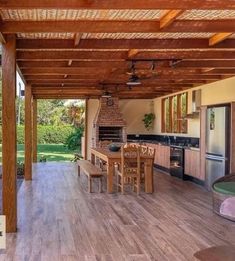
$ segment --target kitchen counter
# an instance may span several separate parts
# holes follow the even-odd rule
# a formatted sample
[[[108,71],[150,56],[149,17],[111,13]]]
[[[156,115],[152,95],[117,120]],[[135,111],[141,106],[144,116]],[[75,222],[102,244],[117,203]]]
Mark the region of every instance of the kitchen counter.
[[[174,143],[170,143],[170,144],[166,142],[162,142],[154,140],[135,140],[131,139],[133,140],[128,140],[128,142],[130,142],[142,144],[148,143],[152,144],[156,144],[165,146],[176,147],[186,149],[188,149],[200,151],[200,149],[201,148],[190,145],[185,145]]]

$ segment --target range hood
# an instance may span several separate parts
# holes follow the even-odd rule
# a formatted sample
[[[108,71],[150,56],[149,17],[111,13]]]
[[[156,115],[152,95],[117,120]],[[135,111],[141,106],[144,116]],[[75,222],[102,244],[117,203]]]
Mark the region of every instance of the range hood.
[[[197,90],[192,91],[192,105],[191,112],[190,112],[183,118],[186,119],[194,119],[199,118],[201,103],[201,89]]]

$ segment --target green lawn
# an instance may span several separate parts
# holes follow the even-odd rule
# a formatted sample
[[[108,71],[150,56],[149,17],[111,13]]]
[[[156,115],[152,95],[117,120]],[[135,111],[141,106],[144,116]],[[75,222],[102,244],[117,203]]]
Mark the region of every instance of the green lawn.
[[[69,150],[62,144],[39,144],[38,147],[38,162],[42,156],[45,156],[48,162],[49,161],[69,161],[74,158],[73,157],[75,152],[79,152],[77,151],[73,151]],[[24,157],[24,145],[18,145],[17,148],[17,160],[19,161],[23,161]],[[2,145],[0,145],[0,154],[1,154],[2,149]],[[1,155],[0,156],[0,161],[2,160]]]

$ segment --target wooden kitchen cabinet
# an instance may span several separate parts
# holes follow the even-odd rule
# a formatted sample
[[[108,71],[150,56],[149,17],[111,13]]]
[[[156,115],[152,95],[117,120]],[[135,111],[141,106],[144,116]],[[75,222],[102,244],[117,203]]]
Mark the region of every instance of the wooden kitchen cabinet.
[[[170,147],[168,146],[163,145],[159,144],[146,143],[146,146],[153,147],[155,150],[155,155],[154,164],[155,164],[168,169],[170,168]]]
[[[201,174],[200,167],[200,150],[195,150],[185,149],[185,157],[184,162],[185,174],[196,178],[202,180],[203,180],[203,178]]]

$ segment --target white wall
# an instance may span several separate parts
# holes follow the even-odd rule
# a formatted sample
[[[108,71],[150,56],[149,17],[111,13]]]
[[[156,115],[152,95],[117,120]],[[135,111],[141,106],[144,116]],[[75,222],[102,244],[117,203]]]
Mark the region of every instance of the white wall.
[[[123,115],[123,118],[126,120],[127,124],[127,134],[153,134],[154,130],[147,131],[142,120],[143,120],[144,116],[144,114],[149,113],[153,110],[154,110],[154,102],[153,100],[145,99],[138,99],[140,100],[135,99],[129,100],[120,100],[119,103],[120,109]]]

